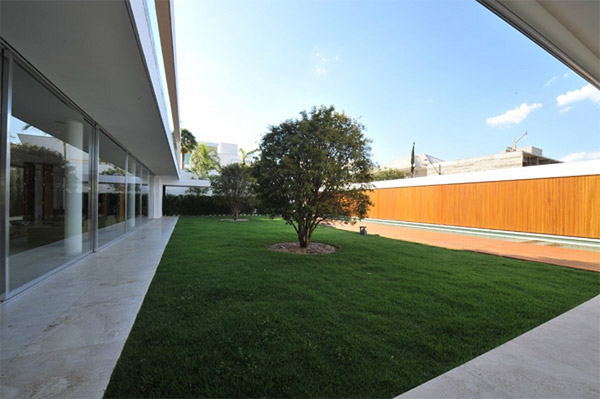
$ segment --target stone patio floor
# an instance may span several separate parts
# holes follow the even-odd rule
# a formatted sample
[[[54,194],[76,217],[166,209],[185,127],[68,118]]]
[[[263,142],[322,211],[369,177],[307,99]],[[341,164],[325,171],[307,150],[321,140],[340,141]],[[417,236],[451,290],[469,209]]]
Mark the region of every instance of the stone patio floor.
[[[0,308],[0,398],[101,398],[125,343],[177,220],[175,217],[164,217],[149,222],[129,235],[96,253],[86,257],[4,304]]]

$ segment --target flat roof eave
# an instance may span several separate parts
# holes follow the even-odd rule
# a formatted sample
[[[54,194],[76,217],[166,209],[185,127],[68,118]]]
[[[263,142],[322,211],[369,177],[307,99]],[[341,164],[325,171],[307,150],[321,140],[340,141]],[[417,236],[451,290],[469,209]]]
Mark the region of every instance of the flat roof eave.
[[[6,43],[103,128],[155,174],[167,176],[178,176],[177,158],[166,125],[154,87],[149,70],[158,66],[148,64],[139,41],[138,30],[128,3],[123,1],[81,2],[46,1],[42,2],[1,2],[0,36]]]

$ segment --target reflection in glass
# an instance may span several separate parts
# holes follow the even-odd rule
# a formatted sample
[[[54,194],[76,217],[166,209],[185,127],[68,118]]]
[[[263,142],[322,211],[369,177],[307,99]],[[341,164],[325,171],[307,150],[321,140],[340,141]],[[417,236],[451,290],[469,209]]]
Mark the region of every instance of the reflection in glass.
[[[142,179],[142,203],[141,207],[142,211],[142,219],[146,221],[148,218],[148,206],[149,184],[149,173],[147,169],[143,168]]]
[[[139,209],[139,206],[136,206],[136,192],[138,192],[139,186],[139,181],[137,177],[136,178],[137,162],[132,157],[128,157],[127,180],[127,228],[129,231],[135,228],[136,224],[136,209]]]
[[[89,146],[92,128],[79,113],[62,102],[20,67],[14,65],[12,113],[10,121],[9,244],[9,286],[13,290],[90,250],[88,206]]]
[[[125,151],[104,134],[100,132],[99,141],[98,189],[98,245],[102,246],[125,233],[125,203],[126,175],[125,171],[127,155]]]
[[[135,191],[136,210],[135,214],[136,220],[136,225],[138,226],[142,224],[142,182],[143,168],[138,162],[135,175],[136,176],[135,183],[136,184]]]

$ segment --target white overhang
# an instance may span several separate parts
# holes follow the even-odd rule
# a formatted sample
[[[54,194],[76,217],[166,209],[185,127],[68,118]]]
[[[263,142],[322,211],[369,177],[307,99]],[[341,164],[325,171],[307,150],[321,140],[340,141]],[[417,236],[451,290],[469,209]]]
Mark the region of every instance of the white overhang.
[[[596,87],[600,89],[600,0],[477,0],[482,4],[539,45]]]
[[[170,0],[155,0],[156,9],[158,24],[161,40],[161,44],[169,98],[171,106],[172,118],[175,129],[175,139],[180,144],[180,127],[178,109],[178,90],[177,73],[174,17],[173,2]]]
[[[88,1],[49,1],[0,2],[0,35],[3,40],[100,125],[155,174],[177,178],[179,173],[170,130],[164,114],[172,110],[166,110],[157,85],[157,65],[147,61],[153,57],[144,41],[150,33],[149,21],[138,10],[143,10],[142,0]]]

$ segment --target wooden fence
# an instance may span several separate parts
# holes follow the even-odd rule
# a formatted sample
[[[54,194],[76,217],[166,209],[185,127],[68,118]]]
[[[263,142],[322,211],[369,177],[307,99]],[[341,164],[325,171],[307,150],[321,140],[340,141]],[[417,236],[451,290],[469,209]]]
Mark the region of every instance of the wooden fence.
[[[600,175],[577,176],[500,181],[411,186],[388,188],[377,188],[371,192],[371,200],[373,204],[367,216],[371,218],[470,227],[591,238],[600,238]]]

